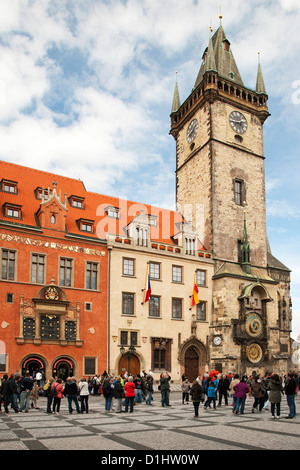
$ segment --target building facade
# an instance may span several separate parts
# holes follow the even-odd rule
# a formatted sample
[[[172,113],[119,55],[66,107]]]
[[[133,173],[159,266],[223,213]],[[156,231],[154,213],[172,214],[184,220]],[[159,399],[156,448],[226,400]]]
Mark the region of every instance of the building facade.
[[[1,268],[0,285],[1,304],[0,323],[0,344],[1,372],[11,373],[40,370],[46,376],[61,376],[64,380],[68,375],[89,376],[107,368],[107,279],[108,257],[106,242],[99,239],[95,232],[94,208],[88,198],[82,182],[0,161],[1,184],[1,209],[0,232]]]

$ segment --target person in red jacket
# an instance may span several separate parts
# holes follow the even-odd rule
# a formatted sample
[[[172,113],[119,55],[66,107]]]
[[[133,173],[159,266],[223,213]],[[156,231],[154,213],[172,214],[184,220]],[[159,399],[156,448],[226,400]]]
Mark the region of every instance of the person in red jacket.
[[[131,376],[129,376],[124,388],[125,390],[125,412],[128,412],[128,408],[130,405],[130,413],[134,412],[133,411],[134,402],[135,398],[135,385],[133,381],[133,377]]]

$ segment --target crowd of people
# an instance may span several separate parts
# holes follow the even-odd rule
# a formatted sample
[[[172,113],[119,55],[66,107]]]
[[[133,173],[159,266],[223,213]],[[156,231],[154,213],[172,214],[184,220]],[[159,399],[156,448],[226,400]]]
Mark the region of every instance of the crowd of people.
[[[8,413],[10,407],[15,413],[28,412],[30,408],[38,408],[38,400],[41,395],[47,398],[47,406],[45,411],[49,414],[60,412],[61,400],[66,396],[69,413],[89,413],[89,395],[103,396],[105,413],[113,411],[117,413],[127,412],[132,413],[135,406],[143,402],[147,405],[152,406],[154,387],[153,371],[149,370],[148,374],[144,371],[134,377],[126,372],[123,376],[111,376],[106,373],[87,378],[82,378],[77,382],[75,377],[68,377],[63,385],[62,378],[51,378],[45,381],[39,371],[32,376],[28,370],[23,377],[17,373],[9,376],[5,374],[0,380],[0,411]],[[182,392],[182,404],[193,402],[194,418],[199,417],[199,408],[202,403],[204,410],[213,409],[222,406],[223,400],[225,406],[231,405],[233,413],[237,415],[244,413],[246,399],[253,398],[252,413],[262,413],[263,409],[270,409],[273,419],[280,418],[282,397],[286,396],[289,413],[286,419],[291,419],[296,416],[295,397],[299,391],[300,373],[292,371],[282,378],[276,373],[259,374],[254,371],[249,377],[245,374],[241,377],[237,374],[221,374],[214,371],[198,377],[191,383],[185,375],[182,376],[181,388]],[[162,407],[170,407],[170,389],[171,377],[167,372],[160,375],[158,386],[161,395],[160,399]]]
[[[300,381],[300,372],[290,371],[286,376],[282,377],[275,373],[267,372],[263,375],[253,371],[249,377],[245,374],[240,377],[239,374],[217,374],[219,373],[205,374],[202,378],[198,377],[191,385],[186,376],[182,376],[182,403],[189,401],[189,395],[194,405],[195,417],[198,417],[199,404],[202,402],[204,409],[220,407],[224,397],[224,405],[228,407],[230,397],[231,401],[232,412],[237,415],[244,414],[246,399],[252,397],[253,401],[252,408],[252,413],[262,413],[263,409],[270,410],[273,419],[279,419],[281,415],[281,401],[283,396],[286,396],[289,413],[285,418],[290,419],[294,418],[296,414],[295,397],[298,392]]]

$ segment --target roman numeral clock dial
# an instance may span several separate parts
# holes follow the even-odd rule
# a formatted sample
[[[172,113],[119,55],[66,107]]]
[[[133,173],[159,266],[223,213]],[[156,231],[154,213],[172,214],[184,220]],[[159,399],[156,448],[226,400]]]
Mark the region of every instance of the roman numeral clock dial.
[[[229,117],[229,121],[231,126],[233,130],[239,134],[244,134],[247,130],[248,126],[247,121],[244,115],[238,111],[234,111],[230,113]]]
[[[188,143],[192,143],[194,140],[197,134],[198,130],[198,123],[197,119],[193,119],[189,125],[188,127],[187,134],[186,138]]]

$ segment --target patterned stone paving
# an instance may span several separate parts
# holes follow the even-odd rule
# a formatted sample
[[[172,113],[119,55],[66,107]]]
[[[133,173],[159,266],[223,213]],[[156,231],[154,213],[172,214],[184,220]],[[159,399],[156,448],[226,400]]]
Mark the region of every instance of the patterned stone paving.
[[[149,406],[144,403],[135,406],[133,414],[125,413],[104,412],[104,397],[89,397],[90,414],[69,414],[66,399],[62,400],[61,410],[59,414],[46,414],[46,398],[39,398],[39,409],[30,409],[28,413],[14,413],[12,409],[7,416],[3,410],[0,416],[0,450],[85,450],[118,451],[118,455],[124,451],[141,451],[135,455],[143,456],[158,451],[198,452],[204,450],[300,450],[300,413],[293,419],[284,419],[289,414],[285,396],[282,401],[281,420],[272,420],[270,411],[264,411],[260,414],[251,412],[253,398],[246,399],[245,415],[234,415],[230,405],[205,410],[200,406],[198,420],[194,415],[192,403],[182,405],[180,392],[171,392],[171,407],[161,407],[160,394],[155,392],[153,405]],[[143,463],[171,463],[155,461],[153,457],[147,456],[151,460]],[[296,399],[296,409],[300,411],[300,400],[299,395]]]

